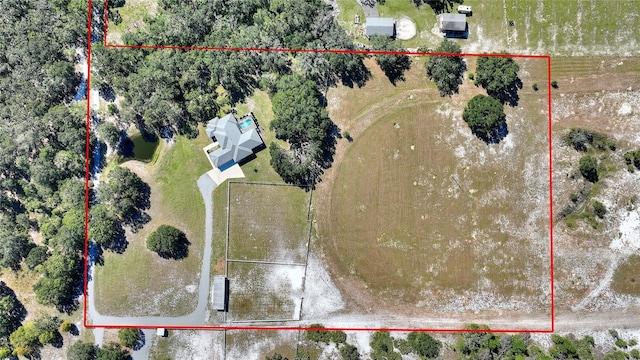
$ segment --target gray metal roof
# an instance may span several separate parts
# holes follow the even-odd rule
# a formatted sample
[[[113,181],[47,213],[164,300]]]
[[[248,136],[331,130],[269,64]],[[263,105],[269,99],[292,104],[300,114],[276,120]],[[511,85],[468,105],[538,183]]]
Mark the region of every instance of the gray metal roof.
[[[226,311],[227,287],[227,280],[225,276],[214,276],[213,281],[213,291],[212,298],[213,308],[219,311]]]
[[[443,31],[466,31],[466,15],[462,14],[453,14],[447,13],[441,15],[441,24],[440,29]]]
[[[366,36],[378,35],[395,36],[395,27],[393,18],[386,18],[372,17],[366,19]]]
[[[215,118],[208,123],[205,131],[210,138],[215,136],[220,148],[210,153],[209,156],[216,168],[232,160],[238,163],[253,153],[253,149],[263,144],[263,142],[256,128],[250,129],[244,133],[241,132],[238,122],[232,112],[221,118]]]

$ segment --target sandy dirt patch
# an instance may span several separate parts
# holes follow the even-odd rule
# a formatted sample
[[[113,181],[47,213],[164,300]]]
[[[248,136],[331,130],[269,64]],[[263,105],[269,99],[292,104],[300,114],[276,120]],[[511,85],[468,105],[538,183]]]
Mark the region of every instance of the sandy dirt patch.
[[[402,17],[396,21],[396,35],[397,39],[402,40],[407,40],[412,38],[416,35],[417,31],[415,22],[411,19],[407,17]]]

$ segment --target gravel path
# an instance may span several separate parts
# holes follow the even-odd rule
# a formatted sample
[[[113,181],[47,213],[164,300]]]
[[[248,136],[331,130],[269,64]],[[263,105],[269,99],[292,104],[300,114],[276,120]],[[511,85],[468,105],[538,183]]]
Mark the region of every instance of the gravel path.
[[[379,17],[379,15],[377,7],[377,2],[374,0],[355,0],[362,6],[365,16],[365,18],[374,17]]]

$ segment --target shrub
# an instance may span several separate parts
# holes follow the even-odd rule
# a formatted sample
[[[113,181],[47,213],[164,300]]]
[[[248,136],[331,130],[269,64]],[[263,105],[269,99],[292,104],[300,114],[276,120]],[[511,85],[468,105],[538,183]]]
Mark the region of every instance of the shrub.
[[[132,348],[142,339],[139,329],[130,328],[119,329],[118,336],[121,345],[125,347]]]
[[[73,330],[74,326],[75,325],[68,321],[62,321],[64,322],[60,325],[59,330],[61,332],[70,332]]]
[[[474,80],[474,73],[470,72],[468,76],[470,80]]]
[[[331,335],[329,331],[323,330],[306,330],[305,335],[307,340],[317,342],[322,342],[328,344],[331,340]],[[309,325],[309,328],[324,328],[323,324],[316,324],[318,323]]]
[[[579,162],[580,171],[583,177],[587,180],[593,183],[597,182],[599,180],[599,176],[597,166],[598,168],[598,163],[597,159],[591,156],[587,155],[582,157]]]
[[[534,91],[538,91],[539,90],[537,82],[536,84],[535,82],[532,86],[532,87]]]
[[[615,341],[615,345],[620,348],[627,348],[628,346],[627,342],[620,338],[619,338]]]
[[[594,201],[593,206],[594,214],[600,218],[602,219],[607,212],[606,208],[604,204],[598,201]]]
[[[188,257],[188,247],[190,243],[183,232],[176,228],[168,225],[161,225],[146,239],[147,246],[150,250],[154,251],[163,258],[182,259]]]
[[[354,346],[350,344],[346,344],[340,348],[340,353],[343,360],[358,360],[360,359],[360,355],[357,348]]]
[[[342,136],[350,142],[354,140],[353,139],[349,132],[348,131],[344,131],[342,135],[344,135]]]
[[[347,336],[345,332],[343,331],[331,331],[330,334],[330,340],[337,344],[342,344],[346,342]]]
[[[409,340],[398,338],[393,341],[395,348],[397,348],[402,355],[406,355],[412,352],[412,348],[408,341]]]
[[[637,349],[633,349],[630,353],[631,357],[635,359],[640,359],[640,351]]]
[[[413,332],[408,335],[408,341],[411,347],[415,352],[417,354],[423,357],[430,358],[436,358],[439,356],[442,345],[441,342],[435,339],[430,335],[426,333],[422,332]]]
[[[109,116],[111,116],[115,115],[119,113],[119,111],[118,107],[114,104],[108,104],[107,107],[107,112]]]
[[[557,89],[558,88],[558,84],[556,80],[553,80],[551,83],[551,85],[552,87]]]

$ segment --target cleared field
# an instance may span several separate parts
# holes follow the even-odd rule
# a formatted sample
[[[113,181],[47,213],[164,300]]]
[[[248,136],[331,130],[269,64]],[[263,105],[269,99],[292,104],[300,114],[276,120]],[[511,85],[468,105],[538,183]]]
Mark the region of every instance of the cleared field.
[[[128,247],[123,254],[104,253],[104,266],[96,266],[96,306],[99,313],[106,315],[153,315],[178,316],[187,314],[195,309],[197,296],[195,292],[198,282],[204,244],[204,205],[195,180],[211,167],[200,149],[209,142],[203,130],[196,140],[179,137],[172,146],[162,145],[157,163],[153,165],[132,161],[123,164],[139,175],[151,187],[151,207],[147,212],[151,217],[151,221],[135,234],[127,232]],[[161,224],[168,224],[178,228],[185,232],[190,242],[188,257],[181,261],[163,259],[146,248],[146,237]]]
[[[272,320],[290,320],[299,318],[305,266],[298,266],[229,262],[228,266],[229,290],[229,309],[227,321]]]
[[[636,296],[640,296],[640,276],[638,276],[638,270],[640,267],[640,255],[632,255],[616,269],[611,286],[613,290],[619,293]]]
[[[564,0],[543,1],[537,0],[505,0],[505,19],[514,21],[514,25],[507,30],[511,52],[547,53],[577,56],[598,55],[624,55],[637,54],[640,46],[640,34],[637,30],[640,25],[640,2],[633,0],[596,0],[586,1]],[[484,17],[485,13],[478,13],[478,17]],[[500,3],[498,0],[490,3]]]
[[[229,196],[229,259],[271,261],[277,262],[306,263],[307,244],[310,224],[308,215],[310,204],[311,191],[306,192],[295,186],[231,182]]]
[[[122,44],[122,35],[126,33],[132,33],[147,26],[144,17],[157,15],[158,7],[158,0],[126,0],[124,5],[121,7],[111,9],[112,12],[117,12],[120,16],[121,21],[117,23],[113,20],[109,20],[108,27],[108,33],[107,37],[108,43],[113,44],[115,43]]]
[[[372,294],[391,303],[447,310],[476,309],[548,309],[549,271],[549,226],[548,151],[546,101],[544,93],[523,89],[520,93],[520,107],[506,109],[509,134],[500,144],[488,145],[473,136],[461,118],[463,105],[479,90],[465,82],[460,95],[443,99],[426,89],[418,87],[396,96],[385,96],[374,81],[358,91],[357,96],[348,89],[339,90],[341,100],[357,98],[364,102],[361,112],[350,111],[348,117],[337,119],[358,128],[358,122],[370,123],[362,133],[357,134],[335,170],[335,177],[330,187],[330,199],[328,208],[318,207],[318,233],[326,253],[337,260],[334,278],[347,277],[361,281]],[[521,62],[523,83],[527,84],[544,73],[545,62]],[[389,87],[393,95],[398,89]]]
[[[226,331],[226,359],[264,359],[268,356],[273,356],[276,352],[289,359],[296,359],[296,349],[299,336],[299,331]]]

